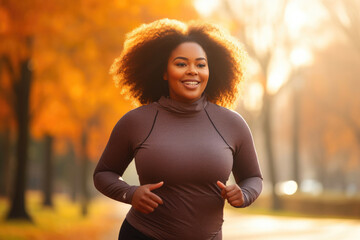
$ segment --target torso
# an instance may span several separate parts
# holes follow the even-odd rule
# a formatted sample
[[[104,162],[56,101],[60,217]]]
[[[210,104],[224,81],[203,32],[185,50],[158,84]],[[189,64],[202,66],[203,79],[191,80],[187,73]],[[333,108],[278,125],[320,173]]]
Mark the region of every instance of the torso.
[[[144,143],[137,147],[135,158],[136,168],[141,184],[149,184],[164,181],[164,185],[154,192],[163,199],[164,204],[159,206],[153,213],[146,215],[132,209],[127,217],[128,221],[140,230],[145,229],[159,239],[213,239],[221,229],[223,218],[222,214],[224,203],[216,184],[218,180],[226,182],[232,170],[233,158],[232,152],[211,123],[204,109],[186,114],[171,111],[158,104],[156,119],[150,134]]]

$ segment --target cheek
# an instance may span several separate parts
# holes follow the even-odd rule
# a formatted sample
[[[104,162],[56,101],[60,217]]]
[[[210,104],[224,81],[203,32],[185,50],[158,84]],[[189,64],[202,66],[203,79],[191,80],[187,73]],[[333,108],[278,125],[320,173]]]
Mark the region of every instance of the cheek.
[[[176,80],[180,79],[183,75],[183,71],[179,69],[175,68],[171,68],[171,66],[168,70],[168,76],[169,80]]]
[[[207,82],[209,78],[209,71],[205,71],[200,73],[200,78],[201,76],[202,80]]]

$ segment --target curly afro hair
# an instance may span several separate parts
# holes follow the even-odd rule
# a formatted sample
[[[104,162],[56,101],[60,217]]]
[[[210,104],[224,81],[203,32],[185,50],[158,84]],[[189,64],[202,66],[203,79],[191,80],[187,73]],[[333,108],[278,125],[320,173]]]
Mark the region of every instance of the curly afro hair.
[[[114,79],[116,84],[122,88],[122,93],[134,98],[142,104],[146,104],[157,101],[160,97],[169,95],[168,83],[163,79],[163,75],[166,70],[168,59],[172,51],[180,44],[184,42],[196,42],[203,48],[207,55],[209,70],[209,78],[205,93],[208,100],[216,104],[224,106],[231,106],[235,103],[239,90],[239,85],[244,77],[244,73],[246,54],[237,40],[219,27],[215,25],[193,21],[188,23],[184,23],[176,20],[165,19],[161,19],[148,24],[144,24],[127,34],[122,53],[114,62],[111,67],[110,72]]]

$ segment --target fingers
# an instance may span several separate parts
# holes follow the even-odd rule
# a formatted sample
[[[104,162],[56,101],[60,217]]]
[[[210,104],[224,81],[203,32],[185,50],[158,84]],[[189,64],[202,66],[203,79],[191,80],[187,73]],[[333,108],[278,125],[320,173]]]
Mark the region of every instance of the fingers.
[[[155,208],[148,205],[139,205],[139,206],[135,208],[137,210],[145,214],[148,214],[154,212]]]
[[[217,181],[217,184],[221,190],[221,194],[224,199],[227,199],[228,203],[233,206],[241,206],[244,202],[243,194],[240,187],[236,184],[228,186],[219,181]]]
[[[161,182],[154,184],[149,184],[147,185],[150,191],[152,191],[159,188],[163,185],[164,182],[162,180]]]
[[[137,201],[133,203],[133,207],[143,213],[147,213],[146,214],[153,212],[159,205],[160,204],[154,201],[148,196],[144,195]]]
[[[159,205],[159,204],[163,204],[163,202],[161,198],[157,195],[156,194],[151,192],[151,191],[159,188],[163,185],[163,181],[155,184],[149,184],[141,186],[135,191],[133,197],[132,202],[132,206],[137,210],[143,213],[148,214],[154,211]]]
[[[217,181],[217,184],[221,190],[225,189],[226,187],[227,186],[222,183],[223,182]]]
[[[244,201],[242,200],[236,200],[228,203],[230,204],[230,205],[234,207],[239,207],[243,205]]]
[[[232,186],[228,186],[226,189],[227,194],[226,192],[226,194],[228,199],[229,199],[237,195],[241,192],[240,188],[239,188],[234,185],[230,185]]]
[[[218,181],[217,180],[217,184],[220,189],[221,189],[221,194],[224,199],[226,199],[226,184],[225,186],[222,182]]]
[[[157,195],[153,193],[150,192],[149,194],[149,198],[154,202],[158,204],[163,204],[163,202],[161,198]]]
[[[217,184],[222,191],[221,192],[223,195],[223,192],[226,196],[226,198],[229,198],[237,194],[240,189],[235,185],[226,186],[226,185],[219,181],[217,181]]]
[[[157,195],[151,192],[149,194],[150,199],[155,202],[159,204],[163,204],[163,202],[161,198]],[[163,186],[164,182],[162,181],[160,182],[155,184],[151,184],[147,185],[149,190],[152,191],[159,188]]]

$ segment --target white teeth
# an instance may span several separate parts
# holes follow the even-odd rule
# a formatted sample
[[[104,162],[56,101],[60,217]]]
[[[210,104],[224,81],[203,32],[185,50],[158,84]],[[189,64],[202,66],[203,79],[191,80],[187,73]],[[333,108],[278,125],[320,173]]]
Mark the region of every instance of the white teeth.
[[[194,82],[186,81],[188,82],[183,82],[187,85],[198,85],[199,83],[200,82],[192,81]]]

